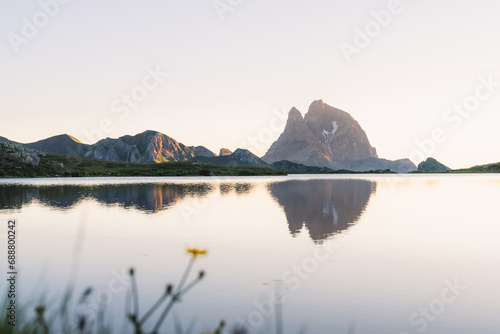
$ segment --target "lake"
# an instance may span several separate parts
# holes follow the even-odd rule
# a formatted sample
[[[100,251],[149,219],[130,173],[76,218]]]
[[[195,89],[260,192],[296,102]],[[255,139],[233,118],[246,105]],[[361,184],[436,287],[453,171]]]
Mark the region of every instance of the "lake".
[[[19,302],[33,307],[40,303],[58,306],[66,287],[70,282],[76,297],[70,313],[85,314],[90,321],[97,321],[100,307],[107,309],[106,318],[115,333],[124,333],[124,311],[132,306],[127,272],[131,266],[135,268],[140,300],[139,310],[142,315],[163,292],[167,283],[178,283],[191,257],[185,250],[191,247],[208,250],[196,258],[189,281],[203,269],[207,275],[174,306],[161,331],[172,332],[175,324],[186,329],[192,321],[195,333],[213,331],[221,319],[226,319],[229,328],[241,323],[252,333],[274,333],[275,319],[282,319],[284,333],[439,334],[499,334],[500,294],[500,175],[298,175],[283,177],[10,179],[0,180],[0,217],[3,248],[5,244],[8,219],[17,219],[17,259]],[[78,298],[88,286],[93,288],[92,295],[79,303]]]

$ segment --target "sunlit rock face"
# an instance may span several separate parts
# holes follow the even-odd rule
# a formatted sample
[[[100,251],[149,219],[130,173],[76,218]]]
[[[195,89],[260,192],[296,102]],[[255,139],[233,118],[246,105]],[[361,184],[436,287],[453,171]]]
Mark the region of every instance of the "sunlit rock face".
[[[233,152],[226,148],[221,148],[219,154],[219,156],[228,156],[232,154]]]
[[[106,138],[91,146],[85,157],[93,158],[101,160],[107,160],[146,163],[155,162],[157,163],[169,161],[186,161],[196,156],[215,157],[214,153],[202,146],[192,146],[188,147],[172,138],[156,131],[147,131],[134,136],[124,136],[117,139]]]

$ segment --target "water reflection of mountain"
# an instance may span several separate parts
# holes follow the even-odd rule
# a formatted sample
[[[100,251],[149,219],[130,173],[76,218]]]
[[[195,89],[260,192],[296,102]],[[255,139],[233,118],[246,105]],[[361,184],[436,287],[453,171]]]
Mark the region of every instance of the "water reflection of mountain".
[[[23,205],[27,205],[36,200],[48,206],[57,208],[62,210],[72,208],[85,199],[96,199],[100,204],[111,205],[119,205],[125,208],[131,208],[150,213],[157,212],[170,206],[186,197],[204,196],[215,190],[214,186],[209,184],[118,184],[116,185],[99,185],[95,186],[75,185],[36,186],[24,185],[14,185],[0,186],[0,210],[11,209],[20,209]]]
[[[76,207],[82,200],[91,199],[105,205],[116,205],[129,209],[134,209],[147,213],[154,213],[168,208],[185,198],[206,196],[217,189],[223,197],[234,193],[239,196],[251,193],[256,185],[248,183],[228,183],[215,184],[205,183],[163,184],[158,183],[142,184],[65,185],[36,186],[32,185],[0,185],[0,210],[18,209],[35,201],[60,210],[66,210]],[[363,180],[342,180],[309,180],[301,181],[295,180],[268,184],[268,190],[285,212],[291,234],[296,235],[305,225],[312,239],[319,242],[329,236],[344,230],[357,221],[363,213],[371,195],[375,190],[376,186],[375,182]]]
[[[334,234],[339,233],[358,221],[363,213],[371,195],[376,191],[376,183],[364,180],[314,180],[300,181],[294,180],[277,183],[268,184],[268,190],[284,210],[288,223],[290,232],[295,236],[305,226],[314,241],[319,242]]]

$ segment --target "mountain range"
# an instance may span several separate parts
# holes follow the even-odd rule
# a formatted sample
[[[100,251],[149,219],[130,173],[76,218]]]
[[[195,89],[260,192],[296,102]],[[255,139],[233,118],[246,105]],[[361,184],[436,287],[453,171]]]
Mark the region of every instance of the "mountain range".
[[[163,162],[197,160],[203,162],[224,165],[240,165],[263,166],[290,171],[318,171],[347,170],[356,171],[389,170],[400,173],[416,171],[417,167],[408,159],[392,161],[379,158],[376,149],[372,147],[367,135],[358,122],[348,113],[328,105],[320,99],[312,103],[304,117],[295,107],[290,110],[284,131],[270,147],[265,155],[260,158],[247,150],[238,149],[233,152],[225,148],[220,149],[219,155],[202,146],[187,146],[160,132],[149,130],[133,136],[126,135],[116,139],[109,138],[103,139],[91,145],[82,143],[74,137],[66,134],[55,136],[35,142],[22,144],[10,141],[6,138],[0,136],[0,142],[9,142],[42,152],[111,161],[120,161],[136,163],[158,163]],[[308,169],[310,165],[313,169]]]
[[[208,149],[202,146],[187,146],[166,135],[156,131],[149,130],[134,136],[124,136],[117,139],[113,139],[109,138],[103,139],[92,145],[82,143],[76,138],[66,134],[56,136],[31,143],[18,143],[25,147],[48,153],[90,158],[101,160],[114,161],[121,161],[137,163],[157,163],[171,161],[186,161],[196,156],[211,157],[217,156]],[[0,141],[12,142],[5,138],[0,137]]]

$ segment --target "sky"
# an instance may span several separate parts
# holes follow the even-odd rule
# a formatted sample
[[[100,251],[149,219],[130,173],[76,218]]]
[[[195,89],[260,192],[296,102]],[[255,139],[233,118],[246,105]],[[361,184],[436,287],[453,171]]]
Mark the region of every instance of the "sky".
[[[500,161],[498,130],[500,122],[500,26],[498,1],[362,0],[351,1],[327,0],[296,1],[292,0],[163,0],[133,1],[61,0],[0,1],[0,136],[25,144],[65,132],[86,143],[93,143],[102,138],[136,134],[149,129],[164,133],[186,145],[203,145],[217,153],[220,148],[248,148],[261,157],[283,130],[287,113],[294,106],[305,114],[310,104],[317,99],[348,112],[360,123],[380,157],[390,159],[411,158],[416,164],[430,155],[453,169]]]

